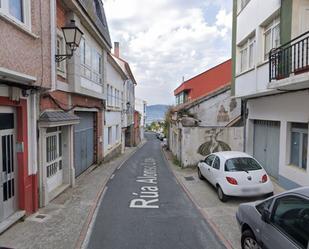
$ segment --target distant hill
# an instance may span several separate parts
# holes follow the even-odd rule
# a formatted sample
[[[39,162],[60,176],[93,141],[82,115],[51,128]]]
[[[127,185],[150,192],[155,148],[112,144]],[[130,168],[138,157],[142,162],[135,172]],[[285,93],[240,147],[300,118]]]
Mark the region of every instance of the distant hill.
[[[165,114],[168,109],[171,106],[167,105],[149,105],[151,106],[147,106],[146,111],[146,124],[149,124],[154,121],[163,121],[165,117]]]

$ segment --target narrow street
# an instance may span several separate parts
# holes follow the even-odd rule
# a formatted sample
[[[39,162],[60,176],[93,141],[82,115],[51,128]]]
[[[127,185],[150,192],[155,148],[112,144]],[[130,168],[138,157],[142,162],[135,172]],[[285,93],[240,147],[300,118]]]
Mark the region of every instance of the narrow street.
[[[164,158],[160,146],[160,141],[156,139],[154,135],[148,133],[146,136],[147,140],[146,144],[118,169],[108,182],[106,191],[97,212],[90,236],[89,242],[87,248],[124,249],[156,249],[172,248],[183,249],[215,248],[214,249],[224,248],[206,221],[177,183]]]

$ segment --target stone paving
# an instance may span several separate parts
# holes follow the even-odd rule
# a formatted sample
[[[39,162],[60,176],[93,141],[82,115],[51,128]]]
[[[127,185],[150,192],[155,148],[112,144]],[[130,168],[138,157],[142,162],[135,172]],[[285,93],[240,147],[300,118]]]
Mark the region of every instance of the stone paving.
[[[233,248],[237,249],[241,249],[240,240],[241,234],[239,230],[237,220],[236,222],[235,214],[237,210],[240,203],[254,201],[258,199],[254,198],[233,198],[229,199],[226,203],[223,203],[218,199],[216,191],[207,181],[200,180],[198,177],[196,168],[185,168],[183,169],[173,163],[173,157],[171,153],[164,151],[166,157],[170,163],[171,168],[178,180],[185,188],[191,196],[194,201],[198,206],[202,210],[212,223],[215,227]],[[283,191],[285,191],[273,180],[274,190],[274,195]],[[185,177],[193,177],[190,181],[186,180]]]
[[[28,248],[35,249],[44,248],[46,249],[51,248],[64,249],[77,248],[80,242],[81,233],[85,227],[88,216],[96,203],[98,194],[103,188],[111,175],[118,166],[129,157],[138,148],[127,148],[124,154],[111,161],[92,168],[76,179],[76,187],[68,189],[45,207],[41,209],[35,214],[28,217],[24,221],[18,222],[0,236],[0,247],[7,247],[16,249],[21,248]]]

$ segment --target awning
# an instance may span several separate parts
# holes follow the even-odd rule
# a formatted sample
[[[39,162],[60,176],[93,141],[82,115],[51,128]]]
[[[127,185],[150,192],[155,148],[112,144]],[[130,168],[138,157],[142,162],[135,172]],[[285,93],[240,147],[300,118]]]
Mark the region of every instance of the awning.
[[[47,111],[43,113],[42,113],[39,119],[39,127],[49,127],[62,126],[78,124],[80,122],[80,118],[72,113],[61,111]]]

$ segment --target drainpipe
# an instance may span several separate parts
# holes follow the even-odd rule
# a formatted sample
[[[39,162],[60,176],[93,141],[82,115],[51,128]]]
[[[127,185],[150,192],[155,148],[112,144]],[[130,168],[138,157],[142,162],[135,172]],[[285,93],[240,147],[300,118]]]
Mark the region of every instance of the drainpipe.
[[[55,58],[56,50],[55,46],[56,42],[56,32],[55,34],[56,26],[56,2],[55,0],[51,0],[50,3],[50,19],[51,27],[50,25],[51,39],[51,91],[57,90],[56,89],[56,67]]]
[[[242,113],[241,113],[243,121],[244,129],[243,134],[244,140],[243,149],[245,153],[246,151],[246,147],[247,131],[247,120],[248,116],[247,103],[247,99],[243,99],[245,100],[242,100]]]

